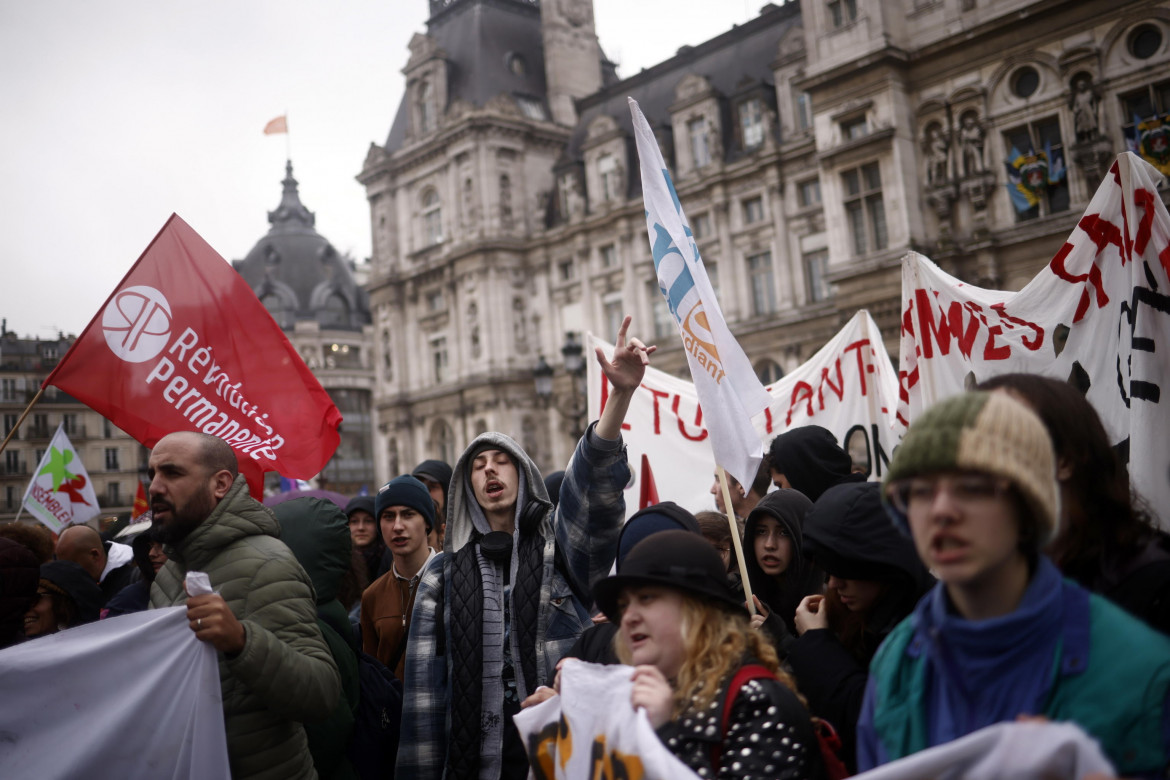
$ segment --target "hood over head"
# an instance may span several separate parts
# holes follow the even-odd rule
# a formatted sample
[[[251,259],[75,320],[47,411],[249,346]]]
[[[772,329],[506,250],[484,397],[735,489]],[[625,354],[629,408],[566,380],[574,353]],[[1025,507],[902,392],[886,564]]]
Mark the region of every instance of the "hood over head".
[[[539,469],[519,444],[505,434],[494,432],[486,432],[476,437],[460,457],[453,470],[447,510],[447,522],[444,550],[453,554],[474,538],[492,531],[474,495],[470,479],[471,465],[476,455],[488,449],[495,449],[506,453],[516,465],[519,480],[515,513],[516,527],[522,536],[537,533],[546,535],[551,533],[551,520],[549,516],[552,509]],[[537,504],[531,510],[525,511],[527,504]]]
[[[852,461],[831,432],[818,425],[806,425],[791,429],[775,437],[770,444],[768,458],[772,471],[784,474],[792,488],[803,493],[812,501],[816,501],[825,490],[850,476],[852,472]]]
[[[310,497],[290,500],[272,507],[280,527],[280,538],[288,546],[311,579],[319,604],[331,601],[337,597],[341,581],[350,567],[352,542],[347,518],[343,510],[331,501]]]
[[[929,587],[933,580],[919,558],[912,540],[897,528],[882,504],[880,484],[875,482],[841,484],[828,489],[814,505],[805,518],[804,531],[804,551],[826,574],[844,579],[873,580],[894,583],[906,582],[916,589]]]
[[[620,573],[624,559],[636,545],[646,538],[661,531],[674,530],[685,530],[701,535],[701,530],[697,521],[691,513],[675,503],[667,501],[647,507],[632,515],[623,526],[619,536],[616,568]]]
[[[804,532],[805,517],[813,503],[802,493],[794,489],[779,489],[765,495],[747,517],[745,522],[743,544],[745,562],[752,590],[759,598],[781,614],[787,623],[791,625],[796,607],[804,596],[819,592],[823,583],[823,572],[807,559],[804,549]],[[758,563],[754,542],[757,527],[765,517],[773,518],[783,526],[792,544],[792,558],[781,583],[764,572]]]
[[[98,621],[100,611],[105,601],[105,596],[91,576],[79,565],[71,561],[55,560],[41,565],[40,570],[40,579],[48,582],[73,602],[78,614],[77,625]]]

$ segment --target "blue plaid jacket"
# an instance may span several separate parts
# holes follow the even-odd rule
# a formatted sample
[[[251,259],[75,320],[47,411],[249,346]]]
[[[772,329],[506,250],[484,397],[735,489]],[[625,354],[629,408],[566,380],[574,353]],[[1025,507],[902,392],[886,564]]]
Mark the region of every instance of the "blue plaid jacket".
[[[608,574],[615,558],[618,538],[625,514],[624,490],[630,474],[623,441],[608,442],[594,435],[592,426],[581,439],[567,467],[556,512],[549,511],[540,527],[545,538],[544,567],[536,639],[538,679],[519,692],[522,699],[540,685],[548,685],[555,675],[555,666],[590,623],[591,585]],[[436,628],[441,620],[445,637],[451,635],[447,602],[460,594],[449,592],[449,555],[436,555],[423,570],[416,597],[406,655],[402,723],[396,776],[421,780],[440,780],[444,773],[450,722],[451,654],[439,655]],[[499,433],[484,433],[469,446],[454,469],[450,487],[447,538],[451,552],[466,543],[471,533],[471,518],[466,502],[475,500],[464,488],[468,455],[486,443],[511,454],[525,474],[529,493],[548,502],[541,474],[524,451],[511,439]]]

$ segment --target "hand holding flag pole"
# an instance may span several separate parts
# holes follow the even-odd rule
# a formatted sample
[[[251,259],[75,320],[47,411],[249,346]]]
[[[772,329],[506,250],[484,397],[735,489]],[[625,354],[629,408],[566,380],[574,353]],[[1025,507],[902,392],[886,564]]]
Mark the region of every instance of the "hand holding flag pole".
[[[726,514],[730,527],[732,541],[742,582],[747,607],[751,616],[755,616],[757,612],[746,565],[742,542],[738,531],[738,527],[732,506],[729,486],[726,473],[722,466],[716,464],[716,470],[723,500],[723,506],[728,510]]]

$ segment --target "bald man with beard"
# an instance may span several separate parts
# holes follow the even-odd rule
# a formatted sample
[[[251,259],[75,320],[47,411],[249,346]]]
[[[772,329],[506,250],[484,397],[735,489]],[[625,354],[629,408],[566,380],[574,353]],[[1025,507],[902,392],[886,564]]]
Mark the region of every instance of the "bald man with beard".
[[[76,525],[65,528],[56,542],[55,557],[59,560],[73,561],[82,567],[98,584],[103,594],[103,604],[125,587],[138,579],[133,559],[133,552],[130,546],[112,542],[103,542],[97,531],[86,525]]]
[[[279,540],[280,528],[273,513],[250,496],[246,480],[239,473],[235,453],[223,439],[196,432],[178,432],[160,439],[149,458],[150,494],[154,533],[170,559],[157,574],[149,599],[153,608],[185,605],[190,629],[218,652],[226,737],[232,777],[279,780],[317,778],[302,722],[326,719],[338,701],[341,685],[338,669],[317,625],[315,596],[311,581],[289,548]],[[188,571],[207,573],[213,594],[188,597],[183,584]]]

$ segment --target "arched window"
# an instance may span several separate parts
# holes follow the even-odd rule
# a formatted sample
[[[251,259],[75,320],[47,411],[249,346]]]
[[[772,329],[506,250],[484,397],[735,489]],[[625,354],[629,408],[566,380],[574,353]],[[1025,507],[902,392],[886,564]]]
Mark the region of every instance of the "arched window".
[[[780,365],[773,360],[765,358],[755,365],[755,370],[760,381],[765,385],[769,385],[778,381],[785,375]]]
[[[442,229],[441,206],[440,199],[436,190],[430,189],[423,195],[422,206],[423,234],[425,243],[428,246],[439,243],[443,240]]]
[[[338,292],[329,295],[318,313],[318,323],[324,327],[344,327],[349,325],[349,308],[344,298]]]

